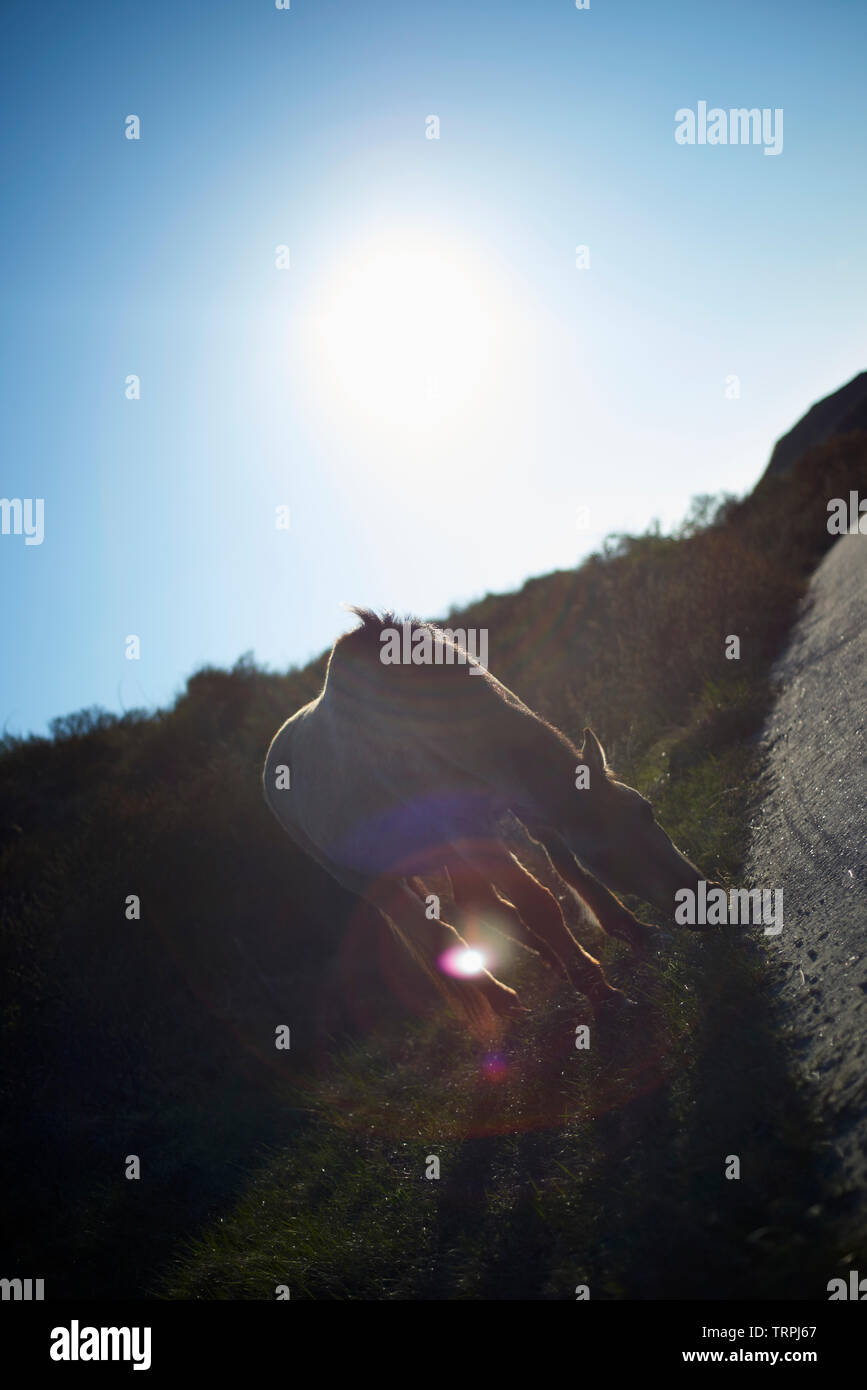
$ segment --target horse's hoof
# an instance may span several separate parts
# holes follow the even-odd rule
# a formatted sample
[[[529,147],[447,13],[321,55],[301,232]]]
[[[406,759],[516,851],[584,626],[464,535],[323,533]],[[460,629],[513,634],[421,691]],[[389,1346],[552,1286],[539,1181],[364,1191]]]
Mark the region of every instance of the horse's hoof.
[[[605,1026],[610,1020],[630,1018],[638,1007],[635,1001],[619,990],[611,989],[601,999],[597,996],[590,1000],[596,1023]]]
[[[660,935],[658,929],[628,914],[604,924],[608,935],[625,943],[635,954],[645,956],[658,946]]]
[[[659,948],[662,943],[670,940],[670,936],[651,925],[636,919],[635,923],[630,925],[630,930],[632,934],[632,939],[631,943],[633,951],[637,954],[646,955]]]
[[[515,991],[497,981],[493,981],[483,988],[483,992],[491,1008],[498,1017],[507,1018],[519,1018],[530,1012],[521,1002],[519,997]]]

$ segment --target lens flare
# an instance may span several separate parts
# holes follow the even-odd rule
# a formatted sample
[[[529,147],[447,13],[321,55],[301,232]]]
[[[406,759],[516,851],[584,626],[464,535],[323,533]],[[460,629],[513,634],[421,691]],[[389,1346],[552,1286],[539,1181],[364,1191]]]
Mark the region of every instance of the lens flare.
[[[464,946],[456,946],[449,949],[440,956],[438,964],[440,969],[445,973],[454,977],[471,977],[482,973],[485,969],[485,959],[480,951]]]
[[[508,1071],[508,1066],[504,1058],[499,1054],[489,1054],[485,1059],[483,1065],[483,1073],[487,1080],[498,1081],[504,1079]]]

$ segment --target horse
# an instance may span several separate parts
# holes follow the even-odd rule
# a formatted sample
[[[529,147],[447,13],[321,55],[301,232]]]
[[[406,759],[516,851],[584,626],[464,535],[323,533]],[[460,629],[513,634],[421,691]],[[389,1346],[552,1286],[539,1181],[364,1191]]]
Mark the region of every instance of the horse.
[[[586,726],[581,747],[531,709],[468,652],[463,633],[352,606],[361,625],[339,636],[331,651],[322,692],[283,724],[270,743],[262,775],[265,801],[291,839],[344,887],[377,910],[459,1015],[474,1031],[488,1035],[524,1009],[515,990],[493,976],[457,929],[477,914],[490,914],[505,934],[536,953],[585,997],[597,1019],[619,1009],[627,998],[607,980],[601,964],[571,934],[558,899],[522,861],[514,847],[516,836],[532,848],[554,882],[568,885],[590,910],[604,932],[643,954],[657,944],[661,933],[628,910],[617,895],[635,895],[672,920],[678,890],[696,890],[702,874],[674,845],[644,795],[617,779],[593,730]],[[457,926],[439,916],[439,896],[428,891],[435,873],[450,885]],[[458,950],[473,972],[462,977],[445,966]]]

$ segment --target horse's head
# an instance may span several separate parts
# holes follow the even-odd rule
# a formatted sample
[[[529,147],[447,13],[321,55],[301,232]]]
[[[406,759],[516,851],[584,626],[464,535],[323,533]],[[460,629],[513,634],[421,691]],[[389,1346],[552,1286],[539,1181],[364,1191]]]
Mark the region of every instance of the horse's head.
[[[586,728],[580,758],[589,771],[588,786],[573,792],[574,797],[586,797],[570,841],[570,847],[582,862],[613,892],[635,896],[649,902],[670,921],[674,919],[677,890],[686,889],[696,892],[703,875],[677,848],[655,817],[651,803],[635,789],[617,780],[607,767],[603,748],[591,729]]]

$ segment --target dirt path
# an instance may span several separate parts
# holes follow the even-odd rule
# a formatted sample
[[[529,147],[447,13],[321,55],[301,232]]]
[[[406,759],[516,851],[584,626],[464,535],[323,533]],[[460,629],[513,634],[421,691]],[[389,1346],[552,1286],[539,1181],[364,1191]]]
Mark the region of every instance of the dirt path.
[[[867,1229],[867,753],[864,742],[867,694],[867,537],[851,534],[840,539],[813,576],[806,608],[776,672],[781,692],[763,735],[768,757],[766,796],[755,821],[749,870],[757,886],[784,889],[784,930],[767,948],[780,970],[779,990],[797,1056],[823,1120],[838,1214],[855,1228]]]

